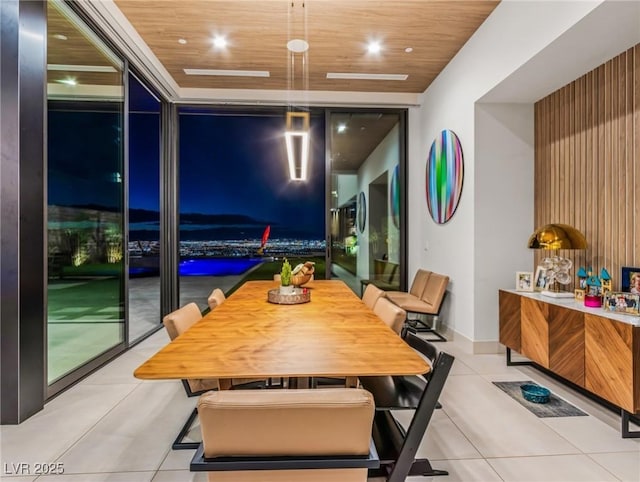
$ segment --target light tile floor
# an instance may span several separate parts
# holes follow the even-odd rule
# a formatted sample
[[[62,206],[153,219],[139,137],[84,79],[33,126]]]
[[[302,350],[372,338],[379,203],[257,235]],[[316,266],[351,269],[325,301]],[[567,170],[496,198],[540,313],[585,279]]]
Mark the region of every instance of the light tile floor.
[[[457,357],[441,398],[444,408],[436,411],[417,455],[430,457],[434,467],[449,470],[449,477],[411,477],[410,481],[421,482],[436,480],[444,482],[471,481],[526,481],[531,482],[640,481],[640,439],[621,439],[618,416],[535,370],[527,367],[505,367],[504,355],[474,355],[465,351],[463,344],[452,341],[437,345]],[[205,476],[187,471],[192,451],[171,451],[170,444],[196,401],[186,397],[180,383],[172,381],[139,381],[131,375],[135,368],[169,341],[165,332],[160,331],[48,403],[41,412],[20,425],[0,427],[2,478],[14,481],[62,482],[66,481],[89,482],[182,482],[207,480]],[[589,417],[538,418],[493,385],[491,381],[532,379],[551,388],[554,392],[588,413]],[[36,463],[57,462],[63,464],[65,475],[31,476],[20,477],[10,473],[17,464],[26,463],[33,470]],[[396,414],[403,424],[410,420],[411,412],[400,412]]]

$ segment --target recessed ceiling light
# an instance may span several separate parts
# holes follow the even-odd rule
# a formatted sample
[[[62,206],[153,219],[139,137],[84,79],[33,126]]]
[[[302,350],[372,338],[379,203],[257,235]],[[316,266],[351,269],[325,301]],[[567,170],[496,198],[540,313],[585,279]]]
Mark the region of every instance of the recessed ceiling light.
[[[181,39],[178,39],[178,43],[183,45],[187,44],[187,40],[183,38],[179,38]]]
[[[407,53],[410,53],[414,50],[413,49],[412,47],[408,47],[403,50]]]
[[[292,52],[297,53],[301,53],[306,52],[309,48],[309,43],[302,39],[291,39],[287,44],[287,49]]]
[[[337,131],[338,133],[342,133],[346,131],[347,127],[346,124],[342,123],[337,126]]]
[[[53,37],[60,40],[67,40],[68,38],[68,37],[62,34],[54,34]]]
[[[325,74],[327,79],[357,80],[388,80],[403,81],[408,78],[408,74],[382,74],[360,73],[330,73]]]
[[[379,42],[375,41],[371,41],[368,45],[367,49],[370,54],[375,54],[380,53],[381,49],[381,45]]]
[[[269,77],[271,72],[267,71],[261,71],[239,70],[228,70],[206,69],[183,69],[186,75],[192,75],[215,76],[226,76],[249,77]]]
[[[227,41],[225,37],[223,36],[216,35],[213,40],[214,47],[219,48],[221,49],[226,47],[227,45]]]

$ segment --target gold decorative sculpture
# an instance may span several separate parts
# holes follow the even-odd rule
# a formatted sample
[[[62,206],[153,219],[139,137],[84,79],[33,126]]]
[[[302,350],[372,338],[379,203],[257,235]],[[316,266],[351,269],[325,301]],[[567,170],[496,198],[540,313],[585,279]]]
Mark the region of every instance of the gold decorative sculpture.
[[[307,262],[299,264],[293,269],[292,274],[292,283],[296,288],[310,281],[313,276],[315,263],[308,261]]]

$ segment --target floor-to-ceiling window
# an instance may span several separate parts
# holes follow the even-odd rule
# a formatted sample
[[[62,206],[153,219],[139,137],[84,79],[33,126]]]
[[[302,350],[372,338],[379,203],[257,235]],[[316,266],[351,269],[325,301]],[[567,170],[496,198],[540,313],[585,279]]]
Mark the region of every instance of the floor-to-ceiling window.
[[[329,174],[330,181],[329,228],[331,243],[331,270],[334,275],[350,283],[353,289],[359,293],[361,288],[359,281],[363,279],[376,279],[388,282],[390,288],[400,289],[403,269],[402,238],[403,181],[401,177],[404,167],[404,129],[403,112],[360,110],[356,111],[331,111],[328,116],[328,146],[330,167]]]
[[[129,342],[134,342],[151,331],[157,328],[161,320],[160,305],[160,139],[161,133],[160,112],[161,102],[151,90],[133,74],[129,74],[128,93],[129,104],[128,117],[129,150],[128,161],[128,200],[129,228],[128,251],[129,262],[128,303],[128,318]]]
[[[47,81],[48,103],[47,123],[48,145],[47,193],[48,197],[48,290],[47,359],[49,385],[124,342],[124,242],[123,205],[124,157],[123,141],[124,113],[123,62],[61,2],[51,1],[48,5],[48,77]]]
[[[265,279],[280,271],[283,256],[288,257],[293,264],[306,260],[315,260],[318,276],[324,277],[325,227],[324,117],[322,111],[311,115],[311,140],[308,178],[304,181],[290,181],[284,136],[285,124],[285,109],[259,111],[182,107],[179,115],[180,241],[180,305],[193,301],[205,309],[208,295],[215,286],[229,292],[240,280],[249,275]]]

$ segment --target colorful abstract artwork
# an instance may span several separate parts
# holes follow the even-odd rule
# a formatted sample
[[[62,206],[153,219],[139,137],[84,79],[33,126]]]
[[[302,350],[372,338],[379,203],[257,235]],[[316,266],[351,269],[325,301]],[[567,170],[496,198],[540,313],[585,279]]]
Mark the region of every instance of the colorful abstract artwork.
[[[449,221],[455,212],[462,194],[464,172],[463,163],[463,155],[460,141],[454,132],[450,130],[443,130],[433,142],[430,149],[426,165],[426,194],[429,213],[436,223],[443,224]]]
[[[396,228],[400,228],[400,188],[399,169],[399,165],[396,165],[393,171],[390,187],[389,202],[389,208],[393,224]]]

